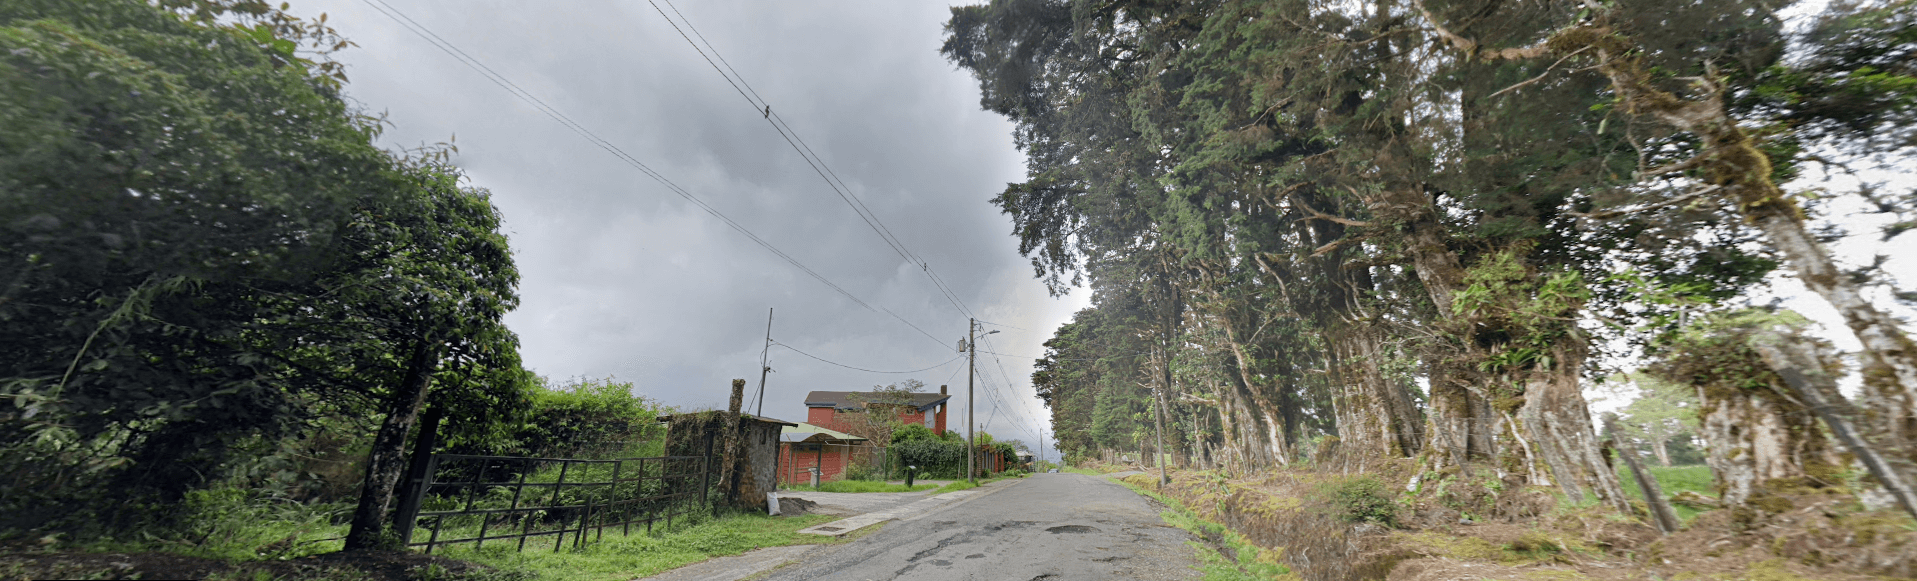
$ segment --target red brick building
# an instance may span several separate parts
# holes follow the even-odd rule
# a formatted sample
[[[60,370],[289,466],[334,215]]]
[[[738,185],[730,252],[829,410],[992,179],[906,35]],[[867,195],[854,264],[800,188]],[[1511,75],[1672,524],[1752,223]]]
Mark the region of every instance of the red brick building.
[[[806,423],[838,431],[850,431],[856,428],[841,421],[838,414],[846,412],[862,412],[871,407],[892,407],[901,423],[923,425],[939,434],[946,432],[946,419],[947,403],[951,396],[945,393],[945,386],[941,386],[940,393],[905,393],[906,401],[892,402],[883,401],[884,398],[898,396],[868,392],[812,391],[806,397],[805,402],[808,408]]]

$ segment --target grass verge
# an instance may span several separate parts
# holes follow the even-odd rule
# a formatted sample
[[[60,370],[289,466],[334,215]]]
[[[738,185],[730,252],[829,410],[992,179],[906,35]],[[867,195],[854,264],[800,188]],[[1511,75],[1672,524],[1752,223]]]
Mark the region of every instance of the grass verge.
[[[940,494],[977,488],[979,484],[974,484],[965,480],[958,480],[939,487],[935,494]]]
[[[1187,531],[1205,540],[1188,542],[1195,549],[1204,581],[1299,581],[1299,577],[1279,561],[1282,551],[1259,547],[1222,524],[1205,519],[1189,509],[1181,501],[1119,478],[1115,481],[1139,494],[1154,499],[1167,508],[1159,514],[1166,523]]]
[[[927,490],[938,488],[937,484],[916,484],[910,487],[901,484],[873,481],[836,481],[821,483],[817,488],[807,485],[799,485],[787,486],[784,490],[850,493],[909,492]]]
[[[965,480],[958,480],[940,487],[934,494],[939,494],[975,488],[981,485],[1008,479],[1026,478],[1030,473],[1019,471],[1008,471],[995,476],[979,480],[976,485]]]
[[[446,557],[479,563],[502,570],[529,573],[541,581],[628,581],[713,558],[740,554],[757,548],[801,544],[826,544],[838,542],[828,537],[797,534],[798,530],[839,518],[825,515],[808,515],[796,517],[776,517],[754,514],[732,514],[706,520],[657,537],[637,532],[626,537],[609,530],[602,541],[589,544],[580,550],[536,550],[530,547],[524,552],[514,551],[512,546],[489,546],[476,551],[466,546],[434,552]]]

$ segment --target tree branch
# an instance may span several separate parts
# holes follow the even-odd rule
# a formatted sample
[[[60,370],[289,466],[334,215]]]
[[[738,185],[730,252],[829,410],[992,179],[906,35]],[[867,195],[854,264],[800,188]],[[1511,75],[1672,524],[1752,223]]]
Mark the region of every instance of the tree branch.
[[[1667,200],[1635,208],[1609,210],[1587,213],[1569,212],[1566,214],[1577,218],[1594,219],[1605,219],[1669,207],[1686,203],[1722,189],[1722,185],[1712,185],[1688,194]]]

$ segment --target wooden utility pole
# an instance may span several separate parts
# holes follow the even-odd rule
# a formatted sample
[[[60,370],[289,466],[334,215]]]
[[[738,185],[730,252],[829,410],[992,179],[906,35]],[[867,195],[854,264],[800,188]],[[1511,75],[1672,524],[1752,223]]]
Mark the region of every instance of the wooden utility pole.
[[[1171,378],[1170,351],[1165,349],[1162,354],[1164,383],[1160,388],[1154,399],[1156,446],[1154,451],[1160,472],[1160,486],[1163,487],[1169,483],[1166,467],[1163,436],[1164,426],[1164,399],[1170,387]]]
[[[773,318],[773,309],[768,307],[768,323],[765,340],[762,350],[762,370],[755,411],[755,416],[763,417],[763,403],[767,374],[770,370],[768,362],[769,347],[771,343],[770,334]]]
[[[975,402],[974,383],[976,352],[976,318],[968,319],[968,338],[966,346],[968,357],[968,382],[967,439],[967,481],[976,485],[975,455],[976,457],[974,416]]]

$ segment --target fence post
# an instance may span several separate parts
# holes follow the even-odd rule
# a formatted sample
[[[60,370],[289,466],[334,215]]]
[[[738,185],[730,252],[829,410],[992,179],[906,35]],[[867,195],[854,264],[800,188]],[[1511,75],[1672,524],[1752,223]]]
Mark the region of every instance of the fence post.
[[[438,406],[431,406],[425,413],[421,421],[400,498],[400,503],[395,512],[395,531],[401,542],[402,548],[410,544],[418,513],[428,486],[433,460],[432,451],[436,444],[437,428],[443,416],[443,409]]]

